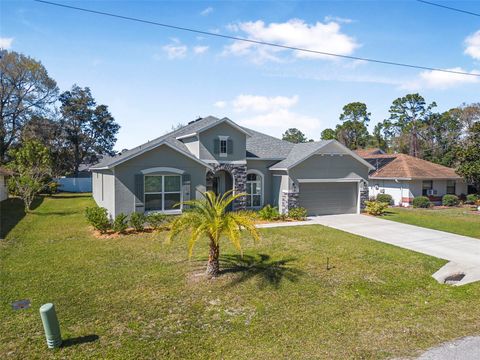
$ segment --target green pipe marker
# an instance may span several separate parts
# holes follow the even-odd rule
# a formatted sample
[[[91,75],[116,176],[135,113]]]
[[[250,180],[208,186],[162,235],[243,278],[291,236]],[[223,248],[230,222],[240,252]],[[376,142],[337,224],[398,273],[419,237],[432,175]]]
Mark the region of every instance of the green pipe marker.
[[[47,342],[48,348],[59,348],[62,342],[59,323],[55,310],[55,306],[51,303],[47,303],[40,307],[40,314],[42,321],[44,329]]]

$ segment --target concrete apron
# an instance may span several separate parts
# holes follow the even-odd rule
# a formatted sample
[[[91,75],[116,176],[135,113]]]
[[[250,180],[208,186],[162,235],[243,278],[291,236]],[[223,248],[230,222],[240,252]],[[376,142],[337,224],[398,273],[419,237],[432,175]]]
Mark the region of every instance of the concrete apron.
[[[267,228],[291,226],[316,225],[328,226],[340,230],[421,253],[450,261],[432,275],[439,283],[458,286],[480,281],[480,239],[475,239],[468,237],[396,222],[364,215],[350,214],[352,215],[333,215],[310,217],[305,221],[286,222],[262,224],[257,225],[258,228]],[[449,280],[447,278],[464,273],[464,278],[456,279]]]

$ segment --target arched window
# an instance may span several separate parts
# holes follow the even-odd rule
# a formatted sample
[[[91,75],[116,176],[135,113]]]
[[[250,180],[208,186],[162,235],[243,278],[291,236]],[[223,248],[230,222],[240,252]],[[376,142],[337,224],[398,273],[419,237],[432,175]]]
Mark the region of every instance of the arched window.
[[[246,194],[247,192],[246,205],[249,208],[258,208],[262,207],[263,203],[263,175],[257,171],[251,170],[247,173]]]

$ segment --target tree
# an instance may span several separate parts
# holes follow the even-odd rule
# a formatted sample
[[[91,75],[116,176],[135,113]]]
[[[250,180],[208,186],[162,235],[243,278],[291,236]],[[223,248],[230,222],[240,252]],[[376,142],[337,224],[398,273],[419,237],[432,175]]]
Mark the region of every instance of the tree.
[[[424,131],[426,122],[431,115],[431,109],[437,106],[434,101],[430,105],[426,105],[425,99],[417,93],[415,94],[409,94],[403,97],[395,99],[390,108],[390,117],[384,124],[384,128],[396,141],[393,142],[394,147],[403,152],[408,152],[411,156],[420,157],[421,141],[424,137],[422,133]]]
[[[27,56],[14,52],[5,51],[0,58],[0,163],[6,162],[6,156],[11,146],[18,142],[20,134],[25,123],[33,114],[44,114],[48,111],[49,105],[56,101],[58,93],[58,89],[55,81],[49,77],[47,71],[41,63]]]
[[[60,109],[62,117],[61,122],[65,132],[66,142],[71,149],[71,153],[73,165],[72,172],[77,175],[80,164],[85,163],[93,163],[98,160],[98,155],[114,155],[113,147],[116,141],[116,136],[120,127],[115,121],[113,117],[108,110],[107,105],[97,105],[88,87],[82,88],[74,84],[71,90],[61,94],[59,99],[61,103]]]
[[[470,127],[468,136],[457,149],[456,153],[458,164],[457,173],[464,177],[469,182],[473,183],[478,191],[480,187],[480,122],[476,122]]]
[[[353,150],[360,148],[365,148],[369,141],[370,136],[367,127],[371,113],[368,112],[366,104],[359,102],[354,102],[348,104],[343,107],[343,112],[340,116],[340,120],[344,123],[337,125],[336,130],[336,134],[339,141],[349,148]]]
[[[14,173],[9,179],[9,188],[13,189],[13,192],[21,197],[24,203],[25,208],[25,212],[30,211],[32,203],[35,197],[44,187],[50,179],[51,169],[51,160],[49,150],[39,142],[34,141],[28,141],[23,144],[17,149],[10,149],[9,154],[12,160],[8,163],[7,167]]]
[[[324,129],[321,133],[321,140],[333,140],[337,138],[335,130],[330,128],[326,128],[328,129]]]
[[[251,236],[257,242],[260,238],[259,233],[252,220],[252,216],[247,212],[239,212],[227,211],[231,203],[246,194],[239,194],[233,195],[231,190],[220,196],[215,195],[213,191],[208,191],[202,194],[205,199],[199,200],[194,200],[183,202],[190,208],[180,216],[173,220],[167,241],[170,241],[185,232],[189,232],[188,250],[190,258],[195,244],[201,237],[206,237],[209,242],[209,254],[206,272],[208,276],[217,276],[219,271],[220,240],[226,236],[241,253],[241,229],[246,229]]]
[[[304,133],[299,130],[300,129],[294,128],[290,128],[282,135],[282,139],[293,143],[304,143],[313,140],[308,140]]]

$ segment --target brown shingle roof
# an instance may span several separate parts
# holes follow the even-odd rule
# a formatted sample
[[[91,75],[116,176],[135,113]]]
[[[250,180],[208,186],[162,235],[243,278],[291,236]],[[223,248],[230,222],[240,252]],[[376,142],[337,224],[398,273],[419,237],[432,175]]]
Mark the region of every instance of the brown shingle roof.
[[[6,176],[8,175],[12,175],[12,172],[9,170],[5,168],[0,166],[0,175]]]
[[[360,149],[354,150],[355,153],[360,156],[364,158],[368,157],[367,156],[384,154],[386,153],[382,150],[378,148],[370,148],[368,149]]]
[[[371,155],[364,158],[374,165],[375,159],[384,159],[388,158],[393,160],[386,162],[382,162],[384,165],[369,175],[370,178],[396,178],[419,179],[461,179],[454,169],[437,164],[421,159],[404,154],[382,154],[378,155]]]

